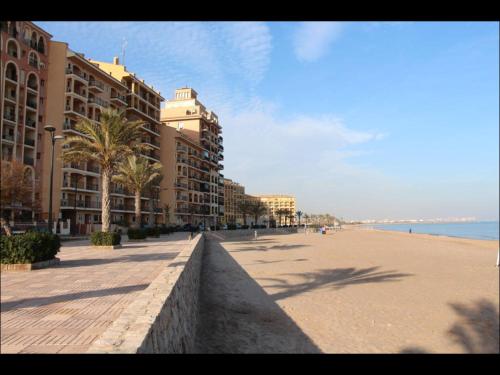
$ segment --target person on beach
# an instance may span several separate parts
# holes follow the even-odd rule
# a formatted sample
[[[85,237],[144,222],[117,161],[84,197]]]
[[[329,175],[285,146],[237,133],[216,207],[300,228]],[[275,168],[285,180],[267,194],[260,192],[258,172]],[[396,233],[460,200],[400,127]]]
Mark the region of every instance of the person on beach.
[[[409,231],[410,235],[412,233],[412,229],[410,227]]]

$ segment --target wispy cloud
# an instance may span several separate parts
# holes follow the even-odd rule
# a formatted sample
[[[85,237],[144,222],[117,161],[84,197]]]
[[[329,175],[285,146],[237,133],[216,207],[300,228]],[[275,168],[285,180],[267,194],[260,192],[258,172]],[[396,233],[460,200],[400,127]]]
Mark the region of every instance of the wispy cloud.
[[[294,51],[297,58],[301,61],[312,62],[317,60],[324,56],[328,51],[331,45],[339,36],[342,30],[342,23],[336,22],[304,22],[299,24],[294,36]]]
[[[39,22],[38,24],[53,34],[55,40],[67,41],[71,48],[96,60],[112,61],[113,56],[120,56],[123,39],[127,40],[125,64],[129,70],[135,72],[147,82],[154,85],[167,98],[171,97],[175,88],[186,85],[196,87],[209,107],[216,109],[226,106],[229,101],[246,102],[257,86],[264,78],[270,63],[270,55],[272,48],[272,38],[268,25],[261,22],[243,22],[239,23],[221,22]]]

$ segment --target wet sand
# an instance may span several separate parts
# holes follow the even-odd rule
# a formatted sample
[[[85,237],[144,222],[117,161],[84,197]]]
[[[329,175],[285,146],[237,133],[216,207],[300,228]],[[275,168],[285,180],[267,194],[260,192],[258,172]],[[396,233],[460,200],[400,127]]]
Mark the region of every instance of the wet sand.
[[[198,352],[310,352],[343,353],[499,353],[499,269],[495,266],[498,246],[498,241],[484,241],[351,228],[325,235],[303,233],[260,237],[256,242],[250,238],[221,242],[211,241],[206,253],[202,281],[201,313]]]

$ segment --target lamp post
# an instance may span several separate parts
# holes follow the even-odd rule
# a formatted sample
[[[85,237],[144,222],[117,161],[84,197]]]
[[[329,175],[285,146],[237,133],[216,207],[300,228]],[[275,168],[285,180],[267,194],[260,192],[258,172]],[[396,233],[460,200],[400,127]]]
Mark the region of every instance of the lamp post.
[[[65,138],[59,135],[55,136],[55,126],[47,125],[43,128],[50,133],[52,147],[51,148],[51,169],[50,176],[49,205],[48,228],[49,233],[52,233],[52,207],[53,187],[53,180],[54,158],[54,148],[56,140],[63,139]]]

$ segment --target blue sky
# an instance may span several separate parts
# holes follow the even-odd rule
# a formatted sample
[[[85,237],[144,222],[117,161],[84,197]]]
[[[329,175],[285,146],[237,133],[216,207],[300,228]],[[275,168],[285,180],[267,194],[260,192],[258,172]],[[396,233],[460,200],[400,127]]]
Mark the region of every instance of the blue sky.
[[[225,162],[224,176],[244,184],[248,193],[288,193],[296,195],[299,209],[309,213],[329,213],[349,219],[383,219],[469,217],[498,220],[499,200],[499,23],[471,22],[235,22],[36,22],[58,40],[68,42],[72,49],[96,60],[111,61],[114,55],[120,56],[124,38],[127,42],[125,65],[160,91],[166,99],[172,98],[175,88],[187,85],[197,90],[201,101],[218,114],[224,129]]]

